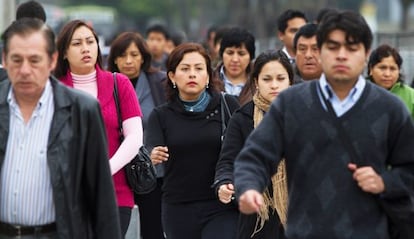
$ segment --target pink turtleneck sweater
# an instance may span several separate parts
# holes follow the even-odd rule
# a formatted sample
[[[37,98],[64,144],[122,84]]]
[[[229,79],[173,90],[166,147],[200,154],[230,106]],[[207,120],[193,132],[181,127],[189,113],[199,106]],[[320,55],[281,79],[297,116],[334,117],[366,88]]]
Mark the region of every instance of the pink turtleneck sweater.
[[[143,144],[143,134],[141,117],[132,117],[127,119],[122,122],[123,128],[124,140],[118,149],[115,153],[110,160],[110,166],[112,175],[113,175],[125,166],[138,152],[139,147]],[[81,90],[90,94],[96,99],[98,94],[97,87],[96,70],[91,73],[86,75],[78,75],[71,72],[73,83],[74,88]]]
[[[114,78],[111,72],[103,70],[97,65],[95,67],[96,71],[91,74],[81,76],[77,75],[72,75],[69,70],[66,75],[59,78],[62,83],[68,86],[87,92],[96,97],[100,105],[107,134],[110,161],[110,165],[113,177],[118,206],[130,207],[134,207],[134,196],[132,191],[126,181],[125,171],[122,167],[136,155],[142,143],[143,136],[141,118],[142,115],[139,103],[134,89],[130,81],[125,75],[117,74],[117,79],[121,112],[125,139],[121,144],[118,129],[118,118],[114,101],[113,91],[114,89]]]

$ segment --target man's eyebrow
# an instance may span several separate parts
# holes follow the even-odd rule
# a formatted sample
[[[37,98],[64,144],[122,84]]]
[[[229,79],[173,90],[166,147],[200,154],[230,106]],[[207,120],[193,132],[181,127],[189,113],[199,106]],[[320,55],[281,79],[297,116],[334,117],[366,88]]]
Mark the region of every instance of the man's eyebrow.
[[[327,39],[326,42],[328,44],[333,44],[340,45],[341,43],[337,41],[331,39]]]

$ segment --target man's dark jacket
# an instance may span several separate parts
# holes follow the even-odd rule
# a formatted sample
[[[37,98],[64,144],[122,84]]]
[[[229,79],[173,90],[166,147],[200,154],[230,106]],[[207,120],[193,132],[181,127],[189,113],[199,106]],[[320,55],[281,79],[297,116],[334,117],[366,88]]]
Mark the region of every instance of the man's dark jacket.
[[[54,104],[54,113],[49,135],[47,150],[47,160],[50,171],[56,215],[58,239],[87,239],[91,238],[108,239],[114,239],[121,238],[119,219],[112,179],[109,168],[106,136],[100,109],[98,102],[84,93],[64,86],[55,79],[50,78],[53,90]],[[9,105],[7,101],[7,96],[11,86],[9,81],[2,81],[0,85],[0,170],[4,161],[9,131]]]
[[[8,77],[7,73],[5,69],[0,67],[0,82],[6,80]]]

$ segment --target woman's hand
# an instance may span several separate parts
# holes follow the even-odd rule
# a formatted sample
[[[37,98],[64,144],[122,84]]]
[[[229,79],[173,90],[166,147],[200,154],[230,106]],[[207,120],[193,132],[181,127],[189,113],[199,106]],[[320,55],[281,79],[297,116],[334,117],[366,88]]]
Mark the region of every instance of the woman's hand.
[[[222,203],[227,204],[231,202],[233,198],[234,193],[234,185],[230,183],[231,184],[224,184],[219,187],[218,191],[218,195],[219,199]]]
[[[167,161],[169,156],[168,151],[168,147],[164,146],[157,146],[152,149],[150,157],[153,164],[156,165],[164,162]]]

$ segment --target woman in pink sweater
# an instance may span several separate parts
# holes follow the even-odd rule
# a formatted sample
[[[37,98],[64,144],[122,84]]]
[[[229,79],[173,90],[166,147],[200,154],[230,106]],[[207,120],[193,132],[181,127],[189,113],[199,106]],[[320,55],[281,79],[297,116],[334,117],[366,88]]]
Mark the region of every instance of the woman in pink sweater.
[[[133,193],[126,181],[125,173],[123,167],[137,154],[143,139],[141,115],[141,111],[135,91],[131,83],[127,77],[121,74],[117,74],[117,80],[124,138],[123,142],[120,142],[119,128],[116,107],[113,94],[114,86],[114,79],[112,73],[107,71],[102,70],[102,63],[101,54],[98,43],[98,38],[92,27],[80,20],[75,20],[66,24],[62,29],[58,37],[57,43],[59,56],[57,66],[54,72],[55,76],[59,78],[61,82],[69,86],[86,92],[94,97],[99,101],[104,120],[108,140],[109,154],[110,159],[109,163],[113,177],[114,183],[120,215],[121,227],[124,236],[128,228],[131,214],[131,210],[134,205]]]

